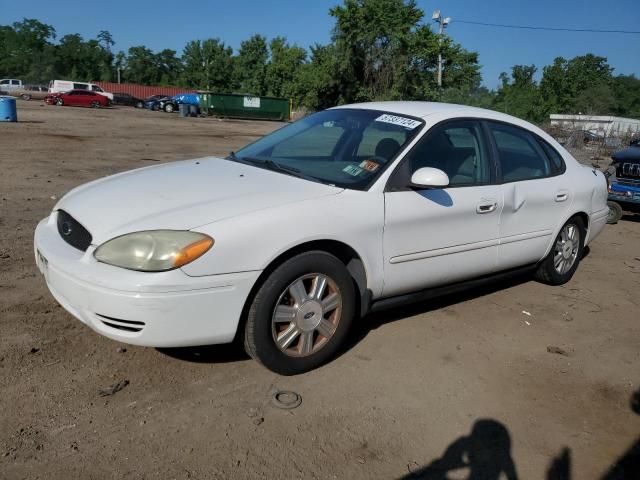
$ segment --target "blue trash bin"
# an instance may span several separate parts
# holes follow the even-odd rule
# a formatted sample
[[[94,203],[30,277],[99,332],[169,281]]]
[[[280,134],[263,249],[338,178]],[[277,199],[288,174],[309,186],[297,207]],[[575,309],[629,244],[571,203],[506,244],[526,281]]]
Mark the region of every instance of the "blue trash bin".
[[[17,115],[16,98],[9,96],[0,96],[0,121],[5,122],[17,122]]]

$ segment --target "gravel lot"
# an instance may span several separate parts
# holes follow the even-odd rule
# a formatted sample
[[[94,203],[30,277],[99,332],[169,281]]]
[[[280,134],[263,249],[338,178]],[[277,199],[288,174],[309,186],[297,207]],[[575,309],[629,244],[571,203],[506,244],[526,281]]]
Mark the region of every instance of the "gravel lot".
[[[569,463],[573,479],[600,478],[640,438],[640,417],[630,410],[630,397],[640,386],[640,320],[638,298],[640,287],[640,218],[627,216],[618,225],[608,227],[592,246],[573,280],[564,287],[548,287],[525,278],[365,318],[353,333],[348,349],[335,361],[316,371],[296,377],[278,377],[247,358],[238,346],[225,346],[165,351],[121,345],[91,332],[54,302],[33,262],[32,235],[36,224],[68,189],[95,178],[156,162],[224,154],[278,127],[279,123],[185,119],[172,115],[123,108],[104,110],[44,106],[39,102],[19,102],[19,124],[0,124],[0,477],[9,479],[176,478],[353,478],[447,478],[437,468],[452,469],[451,478],[465,478],[484,469],[487,479],[514,468],[523,479],[564,478],[546,475],[553,463],[560,471]],[[304,401],[296,410],[278,410],[268,403],[273,388],[297,391]],[[130,383],[113,396],[101,397],[97,391],[125,379]]]

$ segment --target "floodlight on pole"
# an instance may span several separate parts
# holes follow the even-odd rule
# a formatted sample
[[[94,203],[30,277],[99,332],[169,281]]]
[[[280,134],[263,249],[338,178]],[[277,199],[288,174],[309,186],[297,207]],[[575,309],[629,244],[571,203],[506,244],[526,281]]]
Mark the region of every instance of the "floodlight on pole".
[[[437,79],[438,87],[441,88],[442,86],[442,79],[443,61],[441,51],[442,39],[444,34],[444,30],[447,25],[452,21],[451,17],[442,17],[440,10],[435,10],[432,15],[432,21],[439,23],[439,42],[438,65],[438,75]]]

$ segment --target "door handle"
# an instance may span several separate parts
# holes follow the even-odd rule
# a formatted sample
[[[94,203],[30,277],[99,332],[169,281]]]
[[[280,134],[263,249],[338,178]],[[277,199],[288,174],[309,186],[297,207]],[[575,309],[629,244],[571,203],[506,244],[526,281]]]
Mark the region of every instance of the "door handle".
[[[479,214],[484,214],[492,212],[496,210],[498,205],[499,204],[495,201],[492,202],[482,203],[477,206],[476,211]]]
[[[558,192],[557,192],[555,196],[555,201],[558,202],[563,202],[567,200],[569,195],[568,196],[568,192],[566,190],[562,190]]]

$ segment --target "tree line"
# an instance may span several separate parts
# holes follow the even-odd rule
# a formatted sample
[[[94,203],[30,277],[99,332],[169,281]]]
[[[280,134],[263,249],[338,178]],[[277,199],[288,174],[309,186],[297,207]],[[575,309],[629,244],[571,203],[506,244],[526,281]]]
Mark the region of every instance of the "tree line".
[[[537,122],[547,119],[549,113],[615,114],[640,118],[640,80],[633,76],[615,75],[606,58],[589,54],[571,59],[557,58],[554,63],[543,68],[540,80],[536,81],[536,67],[532,65],[515,65],[509,74],[501,74],[499,88],[492,90],[482,87],[478,53],[466,49],[447,36],[440,37],[425,21],[424,12],[417,7],[415,0],[346,0],[329,10],[335,22],[328,45],[315,44],[308,49],[289,43],[285,37],[266,38],[257,34],[242,42],[236,51],[218,37],[188,41],[180,55],[170,48],[155,52],[143,45],[130,47],[127,51],[114,52],[115,41],[109,31],[100,31],[94,39],[85,40],[78,34],[69,34],[57,39],[55,28],[32,18],[0,27],[0,76],[23,78],[35,83],[45,83],[54,78],[81,80],[121,81],[149,85],[175,86],[227,93],[233,92],[264,96],[291,97],[296,106],[316,110],[344,103],[378,100],[439,100],[491,108]],[[439,52],[444,56],[442,87],[437,86],[437,60]]]

